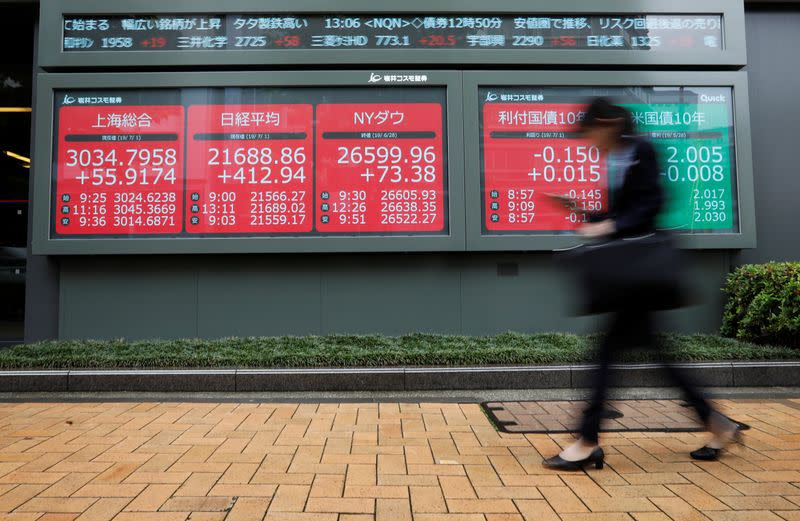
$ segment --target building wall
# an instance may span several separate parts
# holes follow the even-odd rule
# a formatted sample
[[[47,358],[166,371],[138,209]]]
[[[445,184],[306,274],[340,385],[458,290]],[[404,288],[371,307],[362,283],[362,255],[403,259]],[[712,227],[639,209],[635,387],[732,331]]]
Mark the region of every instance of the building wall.
[[[61,260],[59,337],[66,338],[160,338],[361,333],[403,334],[417,331],[474,335],[492,334],[507,331],[587,331],[591,320],[572,317],[574,294],[550,254],[519,254],[385,254],[208,256],[68,257]],[[717,253],[697,253],[693,257],[695,287],[705,300],[701,305],[674,313],[669,327],[687,331],[712,331],[718,328],[720,301],[719,287],[729,267],[728,255]]]
[[[800,259],[800,233],[795,222],[798,212],[800,188],[800,165],[797,159],[798,142],[800,142],[800,101],[797,96],[800,83],[800,55],[797,50],[797,38],[800,33],[800,6],[750,7],[746,13],[746,21],[751,119],[758,246],[756,250],[743,251],[736,260],[742,263]]]
[[[55,322],[60,338],[159,338],[299,334],[358,333],[400,334],[417,331],[465,334],[491,334],[506,331],[587,331],[594,322],[570,316],[575,296],[549,253],[434,253],[430,254],[388,254],[192,256],[122,256],[64,257],[56,260],[58,295],[57,314],[36,315],[37,304],[31,304],[26,339],[31,340]],[[758,233],[758,249],[744,252],[692,252],[692,279],[703,301],[697,306],[669,314],[665,329],[712,332],[719,328],[723,299],[720,289],[725,277],[735,263],[800,258],[800,235],[790,223],[800,185],[794,154],[800,129],[795,93],[800,81],[800,58],[791,43],[800,25],[800,8],[760,8],[747,11],[748,48]]]

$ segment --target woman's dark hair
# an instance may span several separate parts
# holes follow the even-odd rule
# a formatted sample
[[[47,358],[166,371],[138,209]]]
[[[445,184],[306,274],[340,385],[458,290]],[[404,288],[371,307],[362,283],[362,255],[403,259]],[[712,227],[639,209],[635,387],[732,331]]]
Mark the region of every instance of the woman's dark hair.
[[[612,103],[608,98],[599,97],[592,100],[587,107],[584,118],[581,122],[580,127],[582,131],[588,130],[589,128],[601,126],[617,126],[620,132],[618,138],[622,139],[626,136],[632,136],[635,132],[635,125],[631,113],[625,108]]]

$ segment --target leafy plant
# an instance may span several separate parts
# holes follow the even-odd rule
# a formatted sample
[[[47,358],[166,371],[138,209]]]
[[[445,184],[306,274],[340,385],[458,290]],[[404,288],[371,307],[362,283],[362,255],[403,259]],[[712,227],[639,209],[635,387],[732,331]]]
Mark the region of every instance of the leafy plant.
[[[776,344],[800,347],[800,262],[773,262],[765,264],[742,266],[728,276],[724,290],[728,297],[724,312],[721,333],[726,336],[750,342]]]

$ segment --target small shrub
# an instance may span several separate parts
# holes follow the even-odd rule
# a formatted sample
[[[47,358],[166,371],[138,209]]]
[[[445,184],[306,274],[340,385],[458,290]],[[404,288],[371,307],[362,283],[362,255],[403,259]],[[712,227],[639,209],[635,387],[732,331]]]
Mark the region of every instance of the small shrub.
[[[800,347],[800,262],[772,262],[767,264],[751,265],[744,265],[728,276],[724,291],[728,297],[724,312],[721,334],[740,340],[758,343],[769,343]]]

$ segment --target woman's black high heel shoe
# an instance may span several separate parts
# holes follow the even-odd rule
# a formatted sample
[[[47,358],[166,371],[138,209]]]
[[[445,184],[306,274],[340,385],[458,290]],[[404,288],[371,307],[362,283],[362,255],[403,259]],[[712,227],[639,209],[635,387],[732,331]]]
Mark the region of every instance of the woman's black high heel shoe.
[[[742,432],[743,428],[741,424],[737,424],[735,433],[725,448],[718,449],[706,446],[689,453],[692,459],[703,461],[714,461],[718,460],[722,452],[727,449],[727,446],[734,443],[740,443],[741,441]]]
[[[604,466],[604,452],[602,448],[598,447],[585,459],[576,461],[569,461],[565,460],[558,455],[544,460],[543,465],[547,468],[555,470],[568,471],[573,471],[582,470],[587,466],[593,464],[596,469],[602,469]]]

